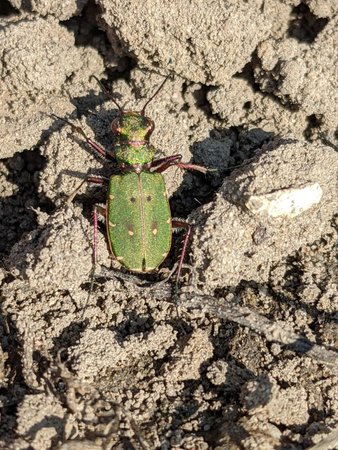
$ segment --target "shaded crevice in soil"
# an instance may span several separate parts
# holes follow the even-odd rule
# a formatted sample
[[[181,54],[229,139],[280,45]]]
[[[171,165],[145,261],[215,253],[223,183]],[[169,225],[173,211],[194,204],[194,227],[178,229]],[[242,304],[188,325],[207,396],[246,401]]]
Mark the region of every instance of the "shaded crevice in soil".
[[[0,4],[0,16],[10,16],[16,14],[18,14],[18,11],[7,1],[9,0],[2,0]]]
[[[246,64],[240,72],[236,73],[233,77],[235,78],[239,78],[245,80],[248,84],[252,88],[254,92],[256,92],[260,91],[260,86],[257,82],[255,78],[254,69],[257,65],[259,61],[259,59],[257,55],[257,50],[256,50],[252,53],[250,61]]]
[[[1,344],[2,350],[6,355],[4,367],[5,372],[0,375],[7,380],[6,385],[0,388],[0,394],[2,398],[1,413],[1,418],[0,433],[4,438],[4,442],[9,445],[14,441],[15,437],[14,431],[16,427],[16,415],[17,409],[21,402],[27,394],[32,394],[33,390],[26,384],[23,372],[24,368],[24,364],[22,359],[23,349],[21,340],[19,336],[16,324],[7,314],[1,312],[0,324],[1,336]]]
[[[322,124],[322,118],[316,114],[312,114],[307,117],[307,120],[308,124],[305,130],[304,131],[304,138],[310,141],[310,142],[317,138],[318,131],[319,131]]]
[[[41,155],[39,149],[30,151],[26,150],[21,153],[18,153],[11,158],[2,161],[6,170],[7,183],[11,183],[15,186],[11,195],[3,196],[0,201],[0,207],[2,219],[2,230],[1,235],[6,238],[1,240],[0,249],[0,253],[7,254],[15,243],[19,242],[23,235],[36,228],[37,226],[36,214],[33,209],[39,208],[42,212],[50,213],[54,208],[53,203],[48,199],[41,199],[38,192],[38,186],[39,172],[43,171],[46,163],[45,158]]]
[[[329,18],[319,18],[314,15],[310,10],[309,6],[302,2],[293,8],[289,25],[288,32],[288,36],[295,39],[301,43],[306,43],[310,44],[314,42],[316,38],[323,30],[329,21]]]

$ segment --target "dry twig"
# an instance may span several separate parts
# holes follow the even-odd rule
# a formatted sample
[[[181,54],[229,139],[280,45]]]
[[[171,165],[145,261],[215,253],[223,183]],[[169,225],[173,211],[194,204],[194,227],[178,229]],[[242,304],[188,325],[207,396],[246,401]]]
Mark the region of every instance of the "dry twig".
[[[246,307],[242,307],[232,303],[223,303],[214,297],[205,295],[185,294],[180,297],[179,305],[188,309],[199,309],[216,317],[237,323],[246,327],[265,337],[269,342],[277,342],[290,348],[298,353],[303,354],[322,364],[333,373],[338,375],[338,352],[328,349],[324,345],[319,345],[309,340],[294,332],[287,323],[281,321],[275,322],[256,312]]]

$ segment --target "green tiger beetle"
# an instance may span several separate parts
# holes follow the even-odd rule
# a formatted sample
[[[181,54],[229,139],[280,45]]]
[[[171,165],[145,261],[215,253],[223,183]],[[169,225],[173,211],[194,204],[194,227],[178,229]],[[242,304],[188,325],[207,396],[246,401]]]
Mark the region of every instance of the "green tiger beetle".
[[[155,148],[148,142],[154,129],[154,122],[145,115],[145,109],[152,100],[160,91],[167,80],[167,77],[139,112],[123,110],[109,91],[96,79],[105,93],[118,108],[118,116],[112,121],[111,128],[115,138],[114,150],[106,150],[86,135],[83,129],[64,119],[54,115],[71,126],[73,130],[81,134],[89,146],[96,152],[107,160],[116,162],[119,173],[111,175],[109,179],[93,176],[87,176],[70,198],[71,200],[85,182],[108,185],[106,206],[95,205],[93,215],[93,271],[97,260],[97,243],[98,213],[105,218],[108,242],[110,250],[114,258],[123,266],[130,271],[138,273],[154,272],[165,259],[170,251],[172,239],[172,228],[185,228],[183,245],[177,268],[175,285],[177,289],[184,259],[191,230],[191,226],[186,222],[172,218],[164,180],[162,172],[173,166],[183,169],[195,170],[205,174],[209,170],[202,166],[181,162],[182,155],[178,154],[154,160]]]

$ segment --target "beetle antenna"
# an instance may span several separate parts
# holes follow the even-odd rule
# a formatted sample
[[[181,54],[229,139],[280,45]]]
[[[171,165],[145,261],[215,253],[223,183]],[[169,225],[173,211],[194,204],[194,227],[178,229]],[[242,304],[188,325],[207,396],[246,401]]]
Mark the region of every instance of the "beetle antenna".
[[[145,114],[145,110],[148,105],[161,90],[166,82],[170,76],[169,74],[164,80],[156,91],[145,104],[142,109],[141,111],[141,115],[143,115]]]
[[[118,108],[121,115],[123,114],[123,110],[117,102],[116,100],[110,91],[107,89],[105,87],[99,79],[94,75],[92,75],[92,79],[93,78],[97,81],[105,95],[110,98],[117,107]]]

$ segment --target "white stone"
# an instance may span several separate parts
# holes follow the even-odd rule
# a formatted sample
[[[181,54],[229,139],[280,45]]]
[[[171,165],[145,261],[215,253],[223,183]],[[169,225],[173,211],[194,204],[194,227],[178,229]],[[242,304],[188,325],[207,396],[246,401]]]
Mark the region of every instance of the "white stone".
[[[320,202],[323,192],[320,185],[318,183],[314,183],[299,188],[283,189],[266,194],[250,196],[245,206],[254,214],[265,213],[272,217],[278,217],[282,216],[295,217],[314,205]]]

